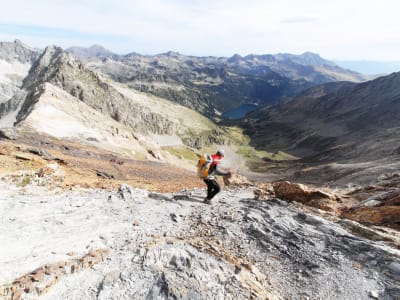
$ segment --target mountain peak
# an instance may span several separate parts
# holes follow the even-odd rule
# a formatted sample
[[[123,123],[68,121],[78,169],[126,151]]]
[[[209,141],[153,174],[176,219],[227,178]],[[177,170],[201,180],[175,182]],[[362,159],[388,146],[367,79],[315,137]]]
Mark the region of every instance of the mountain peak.
[[[50,45],[46,47],[43,53],[44,54],[50,55],[48,54],[54,55],[52,54],[59,52],[57,53],[64,51],[61,47],[54,45]]]
[[[299,56],[303,62],[303,63],[311,65],[333,65],[335,64],[323,58],[317,53],[315,53],[307,51],[300,55]]]
[[[70,47],[66,49],[66,51],[81,59],[87,59],[92,57],[103,58],[104,58],[116,55],[115,54],[101,45],[95,44],[93,44],[93,45],[87,48],[83,47]]]
[[[58,56],[63,53],[65,53],[65,51],[60,47],[53,45],[49,45],[51,46],[46,47],[44,51],[39,59],[37,63],[43,66],[47,66],[49,65],[51,60],[56,56]]]
[[[90,49],[97,49],[106,50],[108,51],[108,49],[107,49],[103,46],[98,44],[94,44],[89,47],[87,48]]]
[[[169,52],[162,53],[159,55],[163,56],[174,57],[178,57],[182,55],[178,52],[174,51],[167,51]]]
[[[307,51],[305,52],[299,56],[306,57],[314,57],[321,58],[319,54],[318,53],[310,52],[312,51]]]
[[[14,44],[25,48],[31,49],[31,47],[30,47],[24,43],[20,40],[19,39],[15,39],[14,42]]]
[[[3,59],[9,62],[13,62],[18,61],[22,63],[27,63],[32,64],[40,55],[39,51],[28,46],[21,41],[17,39],[13,42],[0,42],[0,59]]]
[[[81,62],[76,59],[73,55],[67,52],[60,47],[53,45],[47,47],[36,61],[29,72],[28,76],[24,80],[24,87],[28,88],[46,81],[53,77],[63,68],[62,66],[68,65],[75,68],[75,67],[79,68]]]
[[[228,59],[228,62],[240,62],[238,61],[242,60],[242,56],[238,54],[234,54],[233,56]]]

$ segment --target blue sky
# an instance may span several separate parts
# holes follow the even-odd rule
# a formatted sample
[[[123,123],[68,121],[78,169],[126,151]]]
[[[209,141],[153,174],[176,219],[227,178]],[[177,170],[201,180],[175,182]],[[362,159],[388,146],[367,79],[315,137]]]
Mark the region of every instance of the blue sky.
[[[126,0],[99,0],[95,1],[81,0],[35,0],[29,1],[15,0],[11,1],[0,0],[0,41],[11,41],[17,38],[33,47],[43,48],[51,43],[65,48],[72,46],[89,46],[93,44],[101,44],[115,53],[124,54],[132,51],[144,54],[153,54],[172,51],[193,55],[231,56],[236,53],[241,54],[289,53],[298,54],[308,51],[319,53],[322,57],[333,60],[400,60],[400,0],[337,0],[333,1],[317,0],[249,0],[245,1],[231,0],[196,0],[192,1],[174,0],[148,0],[144,1]]]

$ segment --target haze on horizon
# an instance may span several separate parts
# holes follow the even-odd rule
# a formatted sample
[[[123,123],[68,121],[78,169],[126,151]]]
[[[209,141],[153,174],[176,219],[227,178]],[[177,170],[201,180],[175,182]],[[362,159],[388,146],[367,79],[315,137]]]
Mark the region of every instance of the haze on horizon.
[[[250,1],[226,0],[215,1],[207,0],[184,1],[180,0],[151,0],[147,1],[127,0],[112,1],[108,0],[93,1],[85,0],[47,0],[29,1],[16,0],[12,1],[2,1],[0,15],[0,41],[9,41],[19,39],[31,46],[41,48],[53,43],[65,48],[73,46],[87,47],[94,44],[99,44],[118,54],[133,52],[144,54],[153,54],[174,51],[189,55],[206,56],[231,56],[237,53],[241,55],[285,53],[299,54],[309,51],[316,53],[327,59],[339,61],[353,60],[360,61],[400,61],[400,19],[398,15],[400,2],[393,0],[340,0],[332,2],[313,0]]]

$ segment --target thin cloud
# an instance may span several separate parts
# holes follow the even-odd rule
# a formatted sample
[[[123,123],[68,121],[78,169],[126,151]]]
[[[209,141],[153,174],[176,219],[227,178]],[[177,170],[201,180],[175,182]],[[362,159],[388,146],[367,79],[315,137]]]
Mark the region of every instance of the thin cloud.
[[[394,42],[400,40],[400,20],[398,16],[400,5],[399,0],[384,0],[385,5],[379,0],[341,0],[331,1],[309,0],[296,1],[290,0],[220,0],[216,1],[208,0],[149,0],[145,1],[135,0],[38,0],[32,1],[15,0],[3,2],[0,12],[0,40],[8,38],[14,34],[15,38],[28,37],[25,41],[35,40],[33,47],[43,47],[49,40],[64,47],[77,45],[82,46],[92,43],[101,44],[116,53],[124,53],[133,51],[145,54],[163,53],[171,50],[186,54],[201,55],[217,55],[230,56],[236,53],[243,55],[285,52],[297,54],[309,51],[319,53],[322,57],[340,59],[351,58],[386,59],[399,60],[400,46]]]

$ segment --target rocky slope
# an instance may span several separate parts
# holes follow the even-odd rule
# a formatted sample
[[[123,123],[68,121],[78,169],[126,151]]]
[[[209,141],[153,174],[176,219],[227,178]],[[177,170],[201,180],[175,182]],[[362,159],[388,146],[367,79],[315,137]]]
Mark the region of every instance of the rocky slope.
[[[328,149],[332,146],[352,141],[354,144],[362,141],[364,136],[369,139],[374,135],[381,135],[396,129],[399,125],[399,119],[397,115],[400,110],[400,91],[399,87],[400,73],[393,74],[360,84],[338,83],[320,86],[309,90],[289,101],[273,107],[266,108],[254,114],[245,121],[254,128],[249,130],[260,132],[259,136],[254,135],[254,140],[260,144],[272,141],[272,131],[277,135],[282,135],[282,139],[277,141],[278,146],[285,148],[302,149],[318,152]],[[296,133],[296,138],[290,138],[289,132]],[[368,156],[369,148],[362,154]],[[284,132],[286,127],[288,129],[285,136]],[[259,131],[263,128],[264,132]]]
[[[288,152],[302,159],[297,162],[307,164],[310,172],[300,172],[297,177],[320,177],[321,181],[336,181],[347,174],[356,172],[360,175],[358,181],[366,183],[364,173],[370,172],[376,181],[379,175],[395,170],[398,160],[399,129],[400,121],[398,117],[400,110],[400,73],[393,74],[360,84],[348,83],[333,83],[312,88],[291,100],[274,106],[268,107],[251,114],[242,121],[242,125],[251,137],[253,144],[257,147],[269,150],[280,150]]]
[[[36,61],[39,56],[41,51],[37,49],[34,49],[23,43],[18,39],[13,42],[0,42],[0,51],[1,59],[10,62],[15,62],[17,61],[23,64],[27,63],[31,65]]]
[[[175,146],[183,149],[187,146],[198,149],[211,144],[219,145],[227,143],[228,137],[225,131],[203,116],[191,110],[160,98],[129,90],[126,86],[108,81],[89,70],[78,60],[60,48],[51,46],[47,48],[37,60],[25,78],[21,90],[21,97],[14,97],[1,105],[1,119],[3,127],[16,125],[19,127],[63,138],[73,139],[91,143],[98,142],[99,147],[106,147],[128,149],[147,157],[148,151],[160,152],[162,146]],[[196,157],[193,150],[186,150],[192,153],[193,159]],[[166,156],[154,154],[160,159]]]
[[[15,141],[0,140],[0,213],[1,244],[8,247],[0,247],[0,299],[143,299],[167,298],[188,299],[220,298],[229,299],[397,299],[400,295],[400,236],[398,232],[384,226],[399,228],[397,206],[400,183],[398,174],[382,178],[379,186],[341,190],[329,190],[282,182],[256,184],[239,176],[230,179],[221,194],[209,206],[202,203],[205,193],[205,187],[195,174],[163,163],[147,161],[135,161],[106,150],[48,137],[28,135]],[[364,225],[344,218],[360,221]]]
[[[367,79],[361,75],[351,71],[340,68],[332,63],[321,58],[317,54],[307,53],[300,55],[281,54],[277,55],[250,55],[243,57],[236,55],[230,58],[218,57],[194,57],[172,52],[151,56],[145,56],[134,53],[126,55],[112,55],[104,50],[97,53],[90,48],[71,48],[67,50],[86,61],[88,67],[106,74],[116,81],[125,83],[135,89],[151,93],[200,111],[209,116],[216,117],[216,113],[223,112],[236,108],[244,104],[267,104],[294,95],[308,87],[325,82],[346,80],[359,82]]]
[[[35,90],[40,85],[47,82],[59,87],[96,110],[126,125],[139,132],[144,132],[165,133],[170,134],[174,131],[173,124],[168,120],[159,115],[147,110],[126,98],[105,82],[98,76],[84,67],[80,62],[60,48],[56,47],[48,47],[34,65],[25,79],[23,87],[28,90]],[[28,96],[19,115],[21,120],[25,112],[29,110],[34,100]]]
[[[18,40],[13,41],[15,42],[0,42],[0,103],[4,102],[10,98],[18,91],[22,84],[22,80],[27,74],[30,68],[39,56],[41,51],[30,48]]]
[[[10,246],[1,249],[0,297],[4,299],[38,299],[111,299],[154,299],[158,298],[193,299],[215,298],[234,299],[243,298],[262,299],[397,299],[400,295],[398,283],[400,273],[400,252],[381,242],[376,242],[351,234],[341,222],[332,222],[279,200],[262,201],[254,200],[250,190],[224,191],[210,207],[200,203],[205,191],[196,190],[174,195],[153,193],[124,186],[114,191],[73,189],[69,191],[48,190],[38,187],[30,186],[22,190],[1,181],[3,193],[0,204],[2,208],[1,227],[3,231],[1,242]]]
[[[16,40],[13,42],[0,42],[0,117],[1,117],[17,109],[25,95],[24,91],[21,90],[23,79],[27,76],[28,72],[32,65],[40,55],[40,51],[31,48],[25,45],[20,40]],[[15,115],[5,120],[0,120],[0,124],[4,124],[7,126],[11,125],[15,117]],[[10,102],[6,102],[12,98],[14,99]]]

